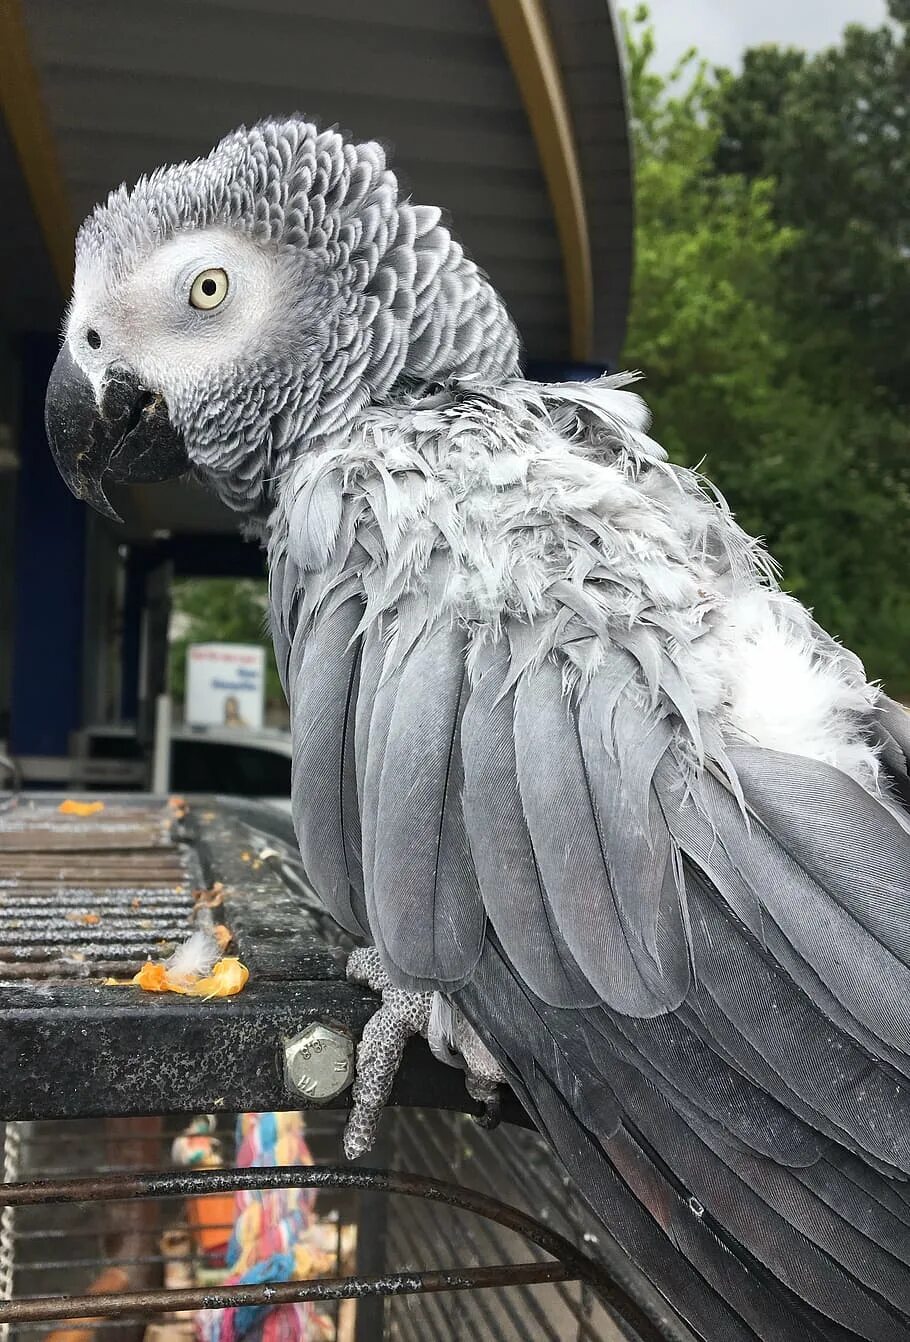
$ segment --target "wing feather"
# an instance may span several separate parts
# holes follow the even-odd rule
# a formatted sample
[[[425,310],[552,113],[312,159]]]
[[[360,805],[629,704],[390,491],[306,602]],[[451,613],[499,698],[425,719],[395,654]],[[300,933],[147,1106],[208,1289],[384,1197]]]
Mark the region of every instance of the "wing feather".
[[[859,898],[847,909],[806,870],[751,811],[749,824],[728,789],[706,772],[701,778],[697,796],[683,796],[677,780],[658,769],[657,785],[669,824],[684,852],[701,867],[735,912],[758,936],[770,938],[769,922],[773,924],[795,954],[786,967],[798,977],[800,960],[806,965],[846,1015],[854,1020],[865,1034],[905,1057],[910,1053],[910,969],[862,923],[861,918],[872,916]],[[895,829],[910,850],[910,837],[896,824]],[[804,986],[811,993],[813,981],[807,977]],[[801,762],[792,757],[794,771]]]
[[[689,987],[689,949],[674,845],[654,792],[653,779],[658,764],[670,748],[672,736],[667,716],[633,703],[634,681],[614,700],[613,684],[617,678],[612,668],[601,668],[580,696],[578,728],[585,769],[618,920],[639,973],[666,1009],[679,1005]]]
[[[462,723],[462,745],[466,778],[464,804],[472,854],[486,911],[504,948],[530,988],[546,1003],[567,1007],[593,1006],[600,998],[581,971],[565,941],[542,883],[518,789],[513,731],[514,691],[504,687],[510,663],[505,649],[496,657],[491,655],[470,696]]]
[[[464,635],[450,624],[441,624],[417,642],[386,684],[396,681],[375,801],[375,847],[367,897],[370,920],[392,962],[411,983],[450,984],[463,981],[471,972],[482,950],[485,916],[470,855],[462,803],[463,775],[460,741],[461,721],[468,690]]]
[[[290,656],[289,691],[293,741],[291,794],[293,819],[306,873],[329,912],[350,932],[361,935],[367,928],[359,916],[358,892],[362,890],[359,825],[349,758],[351,729],[350,708],[357,680],[360,646],[355,636],[363,606],[358,598],[349,598],[330,616],[318,620],[306,634],[298,632]]]
[[[560,668],[550,661],[522,676],[515,687],[514,716],[516,770],[519,792],[546,894],[568,947],[586,978],[612,1007],[637,1015],[654,1015],[677,1003],[681,995],[679,981],[662,978],[660,967],[648,953],[634,920],[628,919],[612,885],[572,703],[564,692]]]

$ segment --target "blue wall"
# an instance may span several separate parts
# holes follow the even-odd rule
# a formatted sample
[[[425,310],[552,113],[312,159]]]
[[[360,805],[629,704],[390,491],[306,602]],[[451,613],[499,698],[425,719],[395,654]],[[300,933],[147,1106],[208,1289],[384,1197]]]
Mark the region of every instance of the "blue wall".
[[[86,507],[71,496],[57,472],[44,433],[44,397],[47,380],[59,346],[53,336],[26,337],[22,346],[24,383],[21,406],[21,456],[16,503],[15,577],[10,742],[13,754],[67,755],[69,732],[81,724],[82,688]]]

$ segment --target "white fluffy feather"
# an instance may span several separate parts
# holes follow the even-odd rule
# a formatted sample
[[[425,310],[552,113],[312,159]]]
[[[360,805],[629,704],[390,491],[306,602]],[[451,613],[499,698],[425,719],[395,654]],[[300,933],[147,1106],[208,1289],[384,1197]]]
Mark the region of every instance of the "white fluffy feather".
[[[663,451],[645,433],[648,413],[622,377],[590,383],[543,386],[517,380],[494,387],[464,384],[431,397],[365,410],[342,438],[298,459],[284,486],[271,523],[271,565],[291,565],[291,590],[305,589],[304,619],[312,619],[352,584],[367,597],[366,624],[382,619],[390,637],[406,646],[441,618],[458,621],[469,633],[469,670],[482,647],[509,629],[516,674],[561,648],[568,689],[594,674],[606,642],[624,647],[637,659],[649,696],[675,703],[669,685],[683,683],[691,707],[678,728],[683,753],[702,760],[704,740],[748,742],[832,763],[876,793],[879,762],[867,730],[876,695],[856,658],[819,629],[803,607],[779,591],[768,556],[735,522],[725,502],[697,473],[667,464]]]
[[[857,674],[849,659],[818,643],[815,627],[804,608],[780,593],[754,592],[732,601],[726,615],[727,675],[730,697],[727,712],[730,728],[751,742],[776,750],[805,756],[836,766],[874,791],[878,770],[877,755],[863,733],[875,702],[875,689]]]
[[[191,982],[208,976],[221,955],[218,944],[210,930],[204,928],[193,931],[186,941],[176,949],[166,962],[169,974],[173,978],[184,978]]]

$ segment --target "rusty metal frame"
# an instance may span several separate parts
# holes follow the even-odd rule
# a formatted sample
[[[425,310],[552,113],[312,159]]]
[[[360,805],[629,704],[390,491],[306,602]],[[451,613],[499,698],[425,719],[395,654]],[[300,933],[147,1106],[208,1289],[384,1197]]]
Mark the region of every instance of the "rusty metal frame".
[[[623,1255],[605,1246],[605,1262],[595,1261],[547,1225],[488,1195],[454,1184],[404,1172],[347,1167],[299,1166],[273,1169],[197,1170],[34,1181],[0,1186],[0,1206],[12,1207],[143,1198],[195,1197],[213,1193],[298,1188],[337,1189],[394,1194],[425,1199],[474,1214],[504,1226],[551,1255],[554,1260],[400,1272],[370,1276],[344,1276],[264,1284],[59,1297],[31,1298],[0,1303],[0,1326],[91,1317],[111,1319],[144,1313],[333,1301],[581,1280],[594,1291],[609,1314],[633,1342],[692,1342],[692,1334],[673,1320],[660,1293],[644,1287]]]

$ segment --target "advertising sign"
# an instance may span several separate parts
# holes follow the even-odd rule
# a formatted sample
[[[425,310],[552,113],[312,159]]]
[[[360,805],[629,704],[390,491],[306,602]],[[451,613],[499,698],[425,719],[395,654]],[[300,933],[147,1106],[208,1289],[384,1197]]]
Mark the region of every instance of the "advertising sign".
[[[261,728],[263,721],[265,677],[265,654],[262,646],[224,643],[191,644],[188,649],[187,682],[185,720],[190,725]]]

